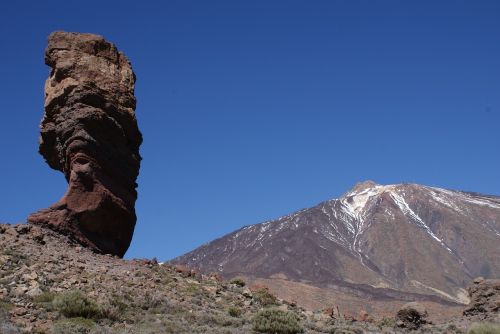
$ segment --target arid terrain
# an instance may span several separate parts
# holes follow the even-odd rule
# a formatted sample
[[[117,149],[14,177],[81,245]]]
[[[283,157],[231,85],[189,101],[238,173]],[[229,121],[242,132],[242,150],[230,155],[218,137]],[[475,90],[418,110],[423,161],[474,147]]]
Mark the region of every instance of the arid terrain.
[[[263,312],[286,312],[293,326],[291,331],[282,333],[387,333],[406,332],[407,328],[396,327],[398,323],[389,303],[387,317],[374,317],[368,313],[352,315],[332,310],[327,296],[322,297],[325,302],[324,309],[315,312],[296,306],[295,302],[276,299],[265,287],[266,281],[244,283],[238,280],[231,282],[220,280],[217,274],[202,275],[186,268],[158,264],[154,259],[123,260],[115,256],[97,254],[67,237],[44,228],[23,224],[19,225],[0,225],[0,332],[8,334],[13,333],[253,333],[259,328],[256,324]],[[463,333],[472,323],[485,320],[498,322],[498,312],[481,312],[477,306],[469,317],[462,316],[458,309],[453,309],[453,317],[433,324],[423,323],[418,331],[429,333]],[[428,304],[429,320],[434,319],[439,310]],[[492,293],[491,306],[500,295],[500,283],[497,290],[488,289]],[[297,299],[306,294],[314,295],[314,291],[304,289]],[[365,303],[368,309],[371,303],[368,299]],[[481,300],[481,308],[488,304]],[[272,331],[259,330],[258,332],[273,333]]]

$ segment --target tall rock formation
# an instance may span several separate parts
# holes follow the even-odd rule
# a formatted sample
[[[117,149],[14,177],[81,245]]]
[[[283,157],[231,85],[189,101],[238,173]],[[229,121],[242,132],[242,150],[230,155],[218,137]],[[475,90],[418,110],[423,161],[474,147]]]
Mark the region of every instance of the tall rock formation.
[[[101,36],[91,34],[71,33],[58,31],[50,34],[45,54],[45,63],[52,68],[50,75],[45,84],[45,113],[42,121],[39,151],[51,168],[63,172],[68,182],[67,193],[56,203],[27,217],[29,223],[46,226],[65,234],[70,235],[83,244],[97,251],[123,256],[130,244],[136,221],[135,209],[137,178],[141,160],[139,149],[142,139],[135,116],[136,100],[134,94],[135,75],[126,56]]]

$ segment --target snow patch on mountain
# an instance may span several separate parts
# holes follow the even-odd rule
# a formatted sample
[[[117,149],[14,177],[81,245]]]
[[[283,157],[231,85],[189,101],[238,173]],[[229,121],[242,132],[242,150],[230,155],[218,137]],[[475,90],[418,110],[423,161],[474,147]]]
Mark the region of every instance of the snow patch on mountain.
[[[437,241],[451,253],[453,253],[449,247],[439,238],[435,234],[425,222],[413,211],[404,199],[404,198],[395,192],[391,192],[390,196],[395,202],[398,206],[402,212],[410,217],[422,228],[427,231],[430,236]]]
[[[433,187],[426,187],[436,191],[440,193],[448,196],[448,201],[451,199],[455,201],[460,201],[483,206],[487,206],[492,208],[499,209],[500,207],[500,199],[494,199],[487,197],[482,197],[477,195],[473,195],[465,192],[453,191],[445,189]]]
[[[373,184],[375,185],[367,187],[360,190],[355,188],[353,191],[347,193],[340,198],[340,202],[342,203],[345,213],[357,220],[362,221],[364,220],[364,212],[368,202],[373,198],[379,195],[384,192],[389,191],[395,187],[395,185],[391,185],[385,186]]]
[[[386,194],[385,200],[390,198],[399,210],[406,218],[407,223],[415,224],[424,231],[451,254],[457,256],[447,244],[430,226],[434,226],[426,222],[412,206],[413,200],[413,185],[381,185],[368,181],[359,184],[339,198],[324,202],[313,208],[301,210],[274,220],[251,226],[247,226],[232,234],[230,243],[226,243],[220,250],[223,255],[218,264],[222,269],[237,249],[260,249],[279,234],[292,231],[298,232],[311,225],[310,231],[343,248],[358,258],[360,263],[367,268],[372,268],[365,263],[370,259],[363,248],[363,236],[373,223],[381,223],[373,220],[372,209],[379,205],[381,195]],[[444,206],[463,216],[467,216],[471,204],[500,208],[500,199],[492,197],[479,196],[438,188],[422,186],[418,189],[425,191],[428,200],[440,206]],[[482,226],[496,236],[500,236],[500,230],[496,221],[483,221]],[[389,206],[384,209],[386,219],[382,223],[398,219],[397,211]],[[330,248],[323,245],[318,245],[325,251]]]

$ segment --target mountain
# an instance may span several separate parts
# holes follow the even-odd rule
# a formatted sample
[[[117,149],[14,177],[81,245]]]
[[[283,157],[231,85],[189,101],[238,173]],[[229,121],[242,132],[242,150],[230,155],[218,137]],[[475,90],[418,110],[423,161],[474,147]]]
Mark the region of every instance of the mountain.
[[[244,227],[198,248],[171,261],[197,268],[202,272],[218,272],[227,278],[242,276],[255,279],[280,280],[289,284],[294,282],[310,286],[379,299],[438,300],[465,304],[469,301],[465,288],[475,276],[500,277],[500,197],[467,192],[449,190],[413,184],[379,185],[369,180],[358,184],[339,198],[323,202],[311,208],[301,210],[271,221]]]

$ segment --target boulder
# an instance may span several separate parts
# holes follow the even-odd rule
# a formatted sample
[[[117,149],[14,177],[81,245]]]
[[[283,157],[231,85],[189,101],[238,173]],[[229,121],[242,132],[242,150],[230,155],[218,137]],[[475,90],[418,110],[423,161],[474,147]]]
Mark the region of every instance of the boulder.
[[[467,307],[463,312],[464,316],[475,317],[482,319],[488,319],[497,317],[500,313],[500,279],[485,279],[480,277],[475,279],[472,284],[468,289],[471,301]]]
[[[135,116],[136,99],[134,95],[135,75],[126,56],[117,50],[114,44],[97,35],[57,31],[49,35],[44,62],[52,68],[45,85],[45,112],[40,127],[39,151],[50,167],[64,173],[69,186],[63,198],[49,208],[38,211],[28,217],[28,223],[45,226],[70,236],[82,244],[98,252],[123,256],[128,248],[131,241],[136,221],[135,209],[137,178],[141,160],[139,149],[142,139]]]
[[[411,302],[402,306],[398,311],[396,317],[396,325],[399,327],[413,330],[418,328],[422,325],[427,323],[428,313],[426,309],[422,304],[415,302]]]

